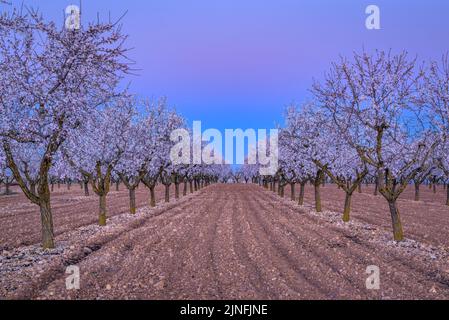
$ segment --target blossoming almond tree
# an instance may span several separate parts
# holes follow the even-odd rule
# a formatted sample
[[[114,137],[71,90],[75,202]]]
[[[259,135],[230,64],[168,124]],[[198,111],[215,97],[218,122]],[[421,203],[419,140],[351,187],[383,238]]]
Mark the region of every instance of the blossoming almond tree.
[[[396,55],[389,52],[377,52],[372,55],[365,52],[355,55],[352,61],[343,58],[339,63],[334,63],[322,82],[315,82],[312,91],[317,102],[332,120],[334,126],[345,140],[357,153],[361,161],[374,168],[378,176],[379,191],[388,202],[392,221],[394,240],[399,241],[404,239],[403,230],[397,203],[397,199],[416,175],[422,171],[423,165],[430,157],[438,143],[431,131],[427,121],[426,108],[416,100],[418,93],[418,82],[423,76],[422,70],[417,68],[415,59],[410,59],[405,52]]]
[[[151,137],[147,136],[148,131],[146,126],[151,125],[143,116],[138,117],[132,121],[129,129],[126,133],[127,137],[124,137],[127,142],[123,154],[114,170],[118,177],[122,181],[129,192],[130,211],[131,215],[136,213],[136,199],[135,192],[146,172],[147,168],[152,156],[153,152],[149,152],[148,148],[145,147],[148,143]]]
[[[87,119],[67,140],[61,148],[67,162],[76,169],[89,180],[93,190],[99,198],[99,226],[105,226],[107,221],[107,210],[106,197],[109,192],[111,183],[111,178],[113,171],[121,160],[130,142],[129,135],[132,128],[132,121],[134,114],[134,108],[128,96],[115,99],[114,103],[108,104],[103,110],[99,110],[93,113],[91,118]]]
[[[142,183],[150,190],[150,207],[156,207],[155,188],[164,171],[165,173],[165,181],[168,185],[166,192],[165,200],[169,202],[169,186],[171,183],[171,168],[170,153],[173,143],[170,139],[172,132],[177,129],[181,128],[185,126],[185,120],[173,110],[168,109],[166,98],[158,100],[157,106],[147,105],[147,114],[143,123],[146,131],[145,138],[144,153],[146,157],[145,173],[141,178]],[[167,172],[170,171],[170,179],[168,179]]]
[[[54,156],[73,130],[79,127],[98,105],[110,99],[121,73],[129,71],[129,65],[123,58],[126,52],[123,46],[125,38],[121,33],[118,25],[112,23],[83,26],[78,30],[65,30],[46,20],[35,11],[24,12],[12,9],[11,13],[0,15],[0,138],[7,162],[19,186],[30,201],[39,206],[42,224],[42,244],[44,248],[54,248],[53,226],[48,181],[48,175]],[[42,150],[36,164],[38,168],[37,185],[35,190],[30,188],[31,182],[19,168],[19,163],[13,152],[13,143],[37,143]]]
[[[301,164],[300,172],[307,175],[307,181],[309,181],[314,185],[315,205],[315,210],[322,213],[321,192],[321,186],[325,178],[325,174],[324,170],[316,165],[314,161],[325,152],[329,142],[324,134],[319,134],[323,129],[324,120],[321,115],[312,111],[312,105],[307,104],[299,110],[294,106],[289,107],[286,114],[286,124],[283,130],[283,146],[288,152],[292,156],[300,159]],[[301,194],[305,191],[302,188]]]
[[[293,106],[288,109],[286,119],[286,127],[283,133],[285,140],[283,144],[284,153],[288,154],[288,150],[292,150],[294,158],[300,158],[303,163],[327,176],[346,193],[343,215],[343,221],[348,222],[350,219],[351,201],[353,193],[361,184],[368,173],[367,167],[359,160],[355,151],[350,148],[331,124],[331,122],[321,110],[317,110],[313,105],[309,104],[299,109]],[[319,189],[320,185],[314,181],[316,198],[316,208],[320,209],[320,196]],[[285,165],[290,161],[284,161]]]
[[[441,61],[434,61],[430,63],[429,69],[424,78],[421,89],[421,101],[426,104],[431,111],[431,121],[433,126],[440,136],[441,140],[441,144],[438,146],[437,153],[435,158],[436,164],[442,172],[447,185],[449,185],[449,52],[442,57]],[[449,207],[449,188],[447,188],[447,204]]]

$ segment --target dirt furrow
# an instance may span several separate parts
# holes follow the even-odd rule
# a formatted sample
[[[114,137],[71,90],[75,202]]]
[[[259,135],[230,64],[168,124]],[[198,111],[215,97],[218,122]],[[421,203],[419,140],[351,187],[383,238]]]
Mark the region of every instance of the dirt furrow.
[[[380,211],[373,207],[372,224],[357,218],[351,224],[344,224],[331,212],[315,213],[307,207],[302,207],[258,186],[237,184],[233,185],[214,185],[167,205],[141,212],[131,220],[117,216],[109,229],[92,229],[88,237],[80,237],[81,229],[64,232],[56,239],[66,246],[76,243],[77,236],[83,239],[80,248],[91,252],[64,258],[55,257],[55,263],[44,266],[43,272],[37,280],[24,281],[16,296],[44,299],[298,299],[410,299],[431,298],[440,299],[449,297],[449,256],[444,248],[434,248],[423,242],[416,247],[400,246],[385,240],[386,229],[379,217]],[[67,291],[65,285],[65,267],[71,264],[79,266],[81,274],[81,290]],[[380,268],[381,290],[366,289],[366,268],[374,264]],[[434,260],[427,255],[439,254]],[[0,283],[7,285],[4,277]],[[426,226],[426,231],[434,228]],[[0,292],[12,292],[6,289]]]
[[[448,291],[446,275],[442,274],[441,270],[423,263],[418,260],[411,261],[410,257],[404,256],[396,251],[388,250],[381,250],[366,239],[365,234],[350,234],[354,232],[327,224],[325,224],[325,230],[321,226],[323,222],[318,216],[314,217],[310,215],[296,214],[297,206],[283,199],[278,198],[274,195],[268,193],[268,198],[272,201],[265,203],[274,207],[274,203],[287,209],[292,211],[287,217],[293,217],[302,220],[304,218],[308,220],[302,223],[291,221],[291,218],[286,222],[280,223],[290,232],[300,226],[304,226],[311,230],[306,232],[301,228],[297,233],[297,240],[305,239],[310,232],[314,232],[316,241],[308,241],[306,244],[309,249],[314,248],[319,256],[323,254],[320,251],[326,250],[332,243],[325,243],[330,239],[337,239],[340,248],[337,252],[340,257],[329,260],[333,263],[344,261],[353,266],[359,265],[360,271],[363,275],[364,269],[369,265],[377,265],[383,269],[387,279],[382,282],[388,286],[384,287],[386,292],[383,296],[389,296],[393,291],[396,296],[400,293],[405,298],[423,298],[429,296],[429,289],[436,290],[434,285],[438,285],[438,290]],[[273,221],[267,222],[271,225],[276,225],[281,219],[273,219]],[[267,197],[265,193],[259,197],[260,201],[266,201]],[[347,239],[358,239],[354,242],[348,242]],[[416,287],[418,281],[422,286]],[[435,277],[436,273],[440,276]],[[325,239],[324,243],[321,239]]]

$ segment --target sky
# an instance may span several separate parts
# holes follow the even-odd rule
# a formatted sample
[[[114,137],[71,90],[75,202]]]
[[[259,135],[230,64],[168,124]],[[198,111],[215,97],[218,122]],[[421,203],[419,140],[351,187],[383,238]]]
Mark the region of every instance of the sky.
[[[281,123],[286,106],[292,102],[300,103],[310,99],[309,90],[314,79],[320,80],[332,62],[338,60],[340,55],[349,56],[354,51],[381,49],[397,52],[405,50],[422,60],[438,59],[449,50],[449,0],[209,0],[82,0],[82,22],[96,21],[98,12],[100,19],[108,20],[109,13],[115,19],[127,12],[122,21],[124,33],[129,34],[128,47],[132,48],[129,56],[135,61],[138,75],[130,77],[131,91],[142,97],[156,98],[166,96],[170,105],[176,108],[191,123],[199,119],[203,124],[203,129],[216,128],[220,130],[241,128],[270,129]],[[63,10],[70,4],[79,5],[79,0],[23,0],[24,5],[40,9],[44,16],[62,25],[64,20]],[[369,30],[365,27],[366,7],[373,4],[380,8],[381,30]],[[20,5],[22,1],[10,0],[14,5]],[[6,6],[0,4],[0,10],[7,10]]]

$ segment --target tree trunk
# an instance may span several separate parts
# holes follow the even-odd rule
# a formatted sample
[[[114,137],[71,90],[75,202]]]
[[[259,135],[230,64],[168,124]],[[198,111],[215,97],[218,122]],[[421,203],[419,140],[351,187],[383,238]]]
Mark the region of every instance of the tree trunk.
[[[49,195],[47,200],[44,199],[40,201],[39,205],[40,209],[41,220],[42,236],[42,245],[44,249],[51,249],[55,248],[54,239],[53,222]]]
[[[10,188],[10,184],[7,180],[5,183],[5,195],[10,195],[11,193]]]
[[[186,196],[187,194],[187,181],[184,181],[183,196]]]
[[[394,201],[388,201],[392,220],[393,230],[394,240],[399,242],[404,240],[402,224],[401,222],[400,215],[397,205],[396,200],[392,200]]]
[[[315,202],[316,212],[320,213],[321,212],[322,212],[321,196],[320,183],[316,183],[314,187],[315,191]]]
[[[194,193],[193,186],[193,182],[191,179],[189,182],[189,190],[192,195]]]
[[[351,205],[352,194],[350,193],[346,193],[344,209],[343,216],[343,220],[344,222],[348,222],[350,221]]]
[[[55,191],[54,190],[54,184],[52,181],[51,186],[51,192]]]
[[[446,205],[449,206],[449,182],[446,187],[447,198]]]
[[[435,182],[433,185],[433,193],[436,194],[437,192],[437,185]]]
[[[301,183],[300,186],[300,192],[299,196],[298,205],[302,206],[304,205],[304,201],[305,189],[306,183]]]
[[[150,204],[150,207],[156,207],[155,189],[155,186],[150,186],[150,202],[149,200]]]
[[[374,196],[377,196],[378,195],[378,191],[379,187],[378,178],[376,178],[375,181],[375,185]]]
[[[106,199],[106,195],[100,195],[99,204],[99,225],[102,226],[106,226],[107,214]]]
[[[116,187],[116,189],[115,187],[116,191],[119,191],[119,184],[121,183],[117,182],[115,183]]]
[[[165,202],[168,203],[170,202],[170,185],[165,185]]]
[[[291,183],[290,185],[291,191],[291,201],[295,201],[296,200],[295,187],[295,183]]]
[[[359,183],[358,188],[358,193],[361,193],[359,194],[363,193],[362,190],[362,183]]]
[[[175,183],[175,199],[179,199],[180,197],[179,183]]]
[[[130,207],[130,214],[134,215],[135,213],[136,215],[136,201],[135,190],[136,189],[133,188],[129,189]]]
[[[414,201],[420,201],[420,184],[415,182],[414,187],[415,185],[415,194]]]
[[[89,196],[90,195],[89,190],[89,183],[85,181],[83,182],[84,186],[84,192],[85,196]]]

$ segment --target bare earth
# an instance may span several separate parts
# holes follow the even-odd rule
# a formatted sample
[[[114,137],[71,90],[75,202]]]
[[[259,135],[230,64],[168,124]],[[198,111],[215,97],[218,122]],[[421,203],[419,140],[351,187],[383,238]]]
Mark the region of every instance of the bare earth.
[[[325,212],[318,214],[311,210],[312,200],[310,186],[306,198],[307,206],[301,207],[287,197],[282,199],[272,192],[255,185],[214,185],[169,204],[160,204],[155,210],[144,207],[134,216],[116,213],[106,228],[97,227],[80,213],[85,204],[82,200],[76,213],[71,205],[64,208],[73,221],[84,221],[76,226],[58,227],[58,249],[44,252],[31,240],[32,245],[15,247],[7,242],[14,230],[5,230],[3,221],[11,221],[2,216],[1,245],[9,246],[0,258],[0,298],[62,299],[425,299],[449,299],[449,207],[445,206],[443,189],[435,195],[428,190],[423,189],[423,198],[426,202],[415,203],[410,200],[411,190],[407,191],[400,204],[408,240],[398,245],[391,241],[390,221],[384,200],[368,193],[354,195],[354,221],[346,225],[340,221],[343,194],[332,186],[324,187],[323,194]],[[81,290],[67,291],[65,268],[70,265],[78,265],[81,273]],[[366,289],[367,269],[371,264],[380,267],[380,290]],[[112,197],[118,206],[128,206],[125,192],[121,197]],[[145,190],[141,189],[140,204],[146,201]]]
[[[35,205],[28,201],[18,187],[13,188],[14,194],[10,196],[0,196],[0,251],[27,245],[39,243],[41,236],[39,208]],[[99,219],[97,214],[99,205],[98,197],[91,191],[89,197],[84,196],[84,191],[80,189],[79,185],[73,185],[69,191],[64,185],[59,189],[55,187],[55,191],[51,195],[52,210],[54,217],[54,224],[56,236],[79,227],[89,225],[95,223]],[[107,197],[108,217],[128,212],[129,208],[129,197],[127,189],[124,186],[120,186],[119,191],[115,191],[114,185]],[[141,187],[136,191],[136,203],[138,207],[144,206],[149,203],[148,189]],[[156,197],[158,201],[162,201],[164,194],[164,189],[160,185],[156,190]]]

